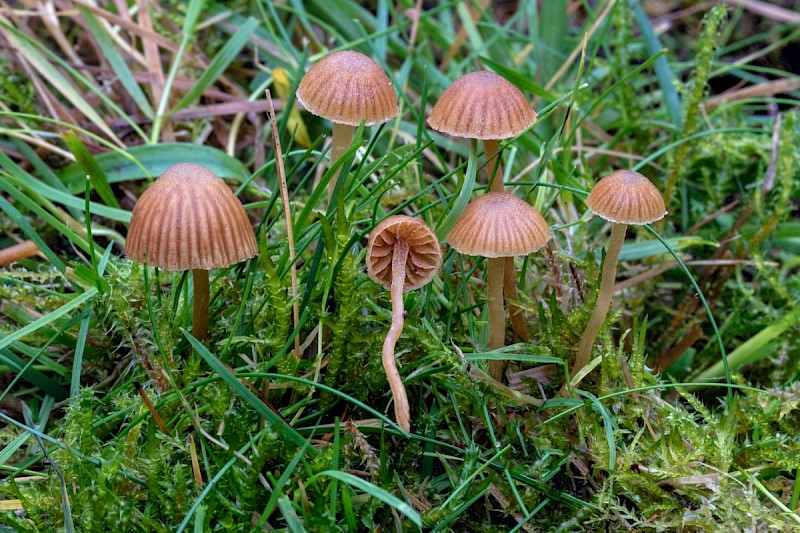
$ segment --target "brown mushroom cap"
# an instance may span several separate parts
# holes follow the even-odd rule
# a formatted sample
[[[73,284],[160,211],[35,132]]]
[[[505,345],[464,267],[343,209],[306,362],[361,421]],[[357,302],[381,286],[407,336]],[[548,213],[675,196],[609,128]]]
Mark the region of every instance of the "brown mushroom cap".
[[[404,240],[410,245],[406,262],[406,272],[403,291],[410,291],[421,287],[428,283],[435,275],[442,263],[442,251],[434,233],[423,221],[404,215],[394,215],[385,219],[374,228],[368,240],[366,260],[368,274],[372,280],[390,290],[392,277],[392,260],[395,242]]]
[[[135,261],[170,271],[197,269],[207,270],[228,266],[257,255],[257,245],[253,230],[242,204],[224,182],[208,169],[193,163],[181,163],[168,168],[141,196],[134,207],[126,242],[125,253]]]
[[[340,51],[323,58],[310,68],[301,80],[296,93],[297,100],[310,112],[336,123],[358,126],[364,119],[366,126],[381,124],[396,116],[399,112],[396,95],[389,79],[380,65],[369,57],[355,51]]]
[[[443,93],[434,106],[428,121],[431,128],[438,131],[459,137],[487,140],[498,140],[514,137],[529,127],[537,118],[528,101],[520,90],[506,79],[490,71],[477,71],[465,75],[453,82]]]
[[[448,241],[452,247],[462,254],[491,258],[529,255],[544,246],[551,236],[551,231],[547,223],[540,213],[525,201],[511,194],[502,192],[491,192],[483,195],[468,204],[447,237]]]
[[[604,219],[615,223],[639,225],[648,224],[662,219],[667,213],[664,201],[658,189],[645,177],[637,172],[629,170],[618,170],[600,180],[592,189],[586,200],[586,204],[593,213]]]

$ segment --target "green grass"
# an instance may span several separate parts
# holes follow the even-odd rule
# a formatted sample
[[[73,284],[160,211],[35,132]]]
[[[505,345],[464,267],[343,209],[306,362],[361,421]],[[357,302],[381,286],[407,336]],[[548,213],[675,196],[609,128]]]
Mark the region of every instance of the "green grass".
[[[797,24],[765,16],[758,22],[746,6],[654,15],[652,2],[521,2],[502,16],[475,3],[439,2],[410,17],[416,1],[206,2],[150,4],[149,23],[136,11],[117,13],[118,3],[59,3],[60,17],[0,14],[0,248],[30,238],[42,251],[0,271],[0,531],[487,531],[672,531],[793,530],[800,522],[800,327],[800,148],[800,77],[796,71]],[[484,191],[486,161],[478,146],[431,131],[425,123],[431,106],[454,79],[481,66],[503,75],[524,91],[540,116],[535,127],[502,145],[507,189],[539,208],[554,230],[551,246],[516,263],[529,340],[488,352],[484,262],[445,249],[443,268],[430,285],[405,295],[406,325],[396,356],[411,402],[411,434],[397,426],[379,354],[391,317],[388,294],[365,275],[366,236],[381,219],[400,212],[423,218],[442,237],[469,200]],[[192,277],[132,264],[124,255],[124,239],[135,199],[165,168],[182,161],[199,162],[227,180],[246,206],[259,240],[258,258],[211,273],[211,337],[202,344],[191,335]],[[326,207],[330,123],[305,112],[293,116],[294,92],[306,68],[333,50],[365,52],[384,67],[398,94],[401,115],[381,127],[361,128],[343,159],[334,202]],[[609,225],[586,212],[585,195],[601,177],[619,168],[638,169],[669,195],[666,222],[630,231],[621,253],[618,291],[580,386],[567,399],[559,394],[594,303]],[[293,297],[286,220],[264,99],[267,88],[273,95],[288,187],[298,285]],[[790,88],[719,101],[724,89],[764,88],[777,79]],[[489,359],[509,361],[508,383],[496,383],[485,374]],[[274,68],[285,69],[291,87],[287,98],[272,78]],[[160,50],[157,60],[145,51],[137,35],[146,35]],[[292,136],[301,120],[312,143]],[[463,46],[449,50],[463,27]]]

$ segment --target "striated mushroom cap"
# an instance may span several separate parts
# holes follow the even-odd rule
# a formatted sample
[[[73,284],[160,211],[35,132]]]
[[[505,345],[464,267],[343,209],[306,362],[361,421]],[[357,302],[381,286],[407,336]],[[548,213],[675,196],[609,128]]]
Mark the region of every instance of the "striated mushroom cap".
[[[466,138],[499,140],[516,136],[535,122],[537,116],[521,91],[506,79],[490,71],[477,71],[465,75],[453,82],[443,93],[434,106],[428,121],[432,129],[455,136]]]
[[[529,255],[544,246],[551,236],[550,227],[540,213],[525,201],[511,194],[502,192],[491,192],[483,195],[468,204],[447,237],[448,241],[452,247],[462,254],[491,258]]]
[[[372,280],[390,290],[392,277],[392,260],[395,242],[405,240],[409,246],[403,291],[407,292],[421,287],[428,283],[435,275],[442,263],[442,250],[432,230],[423,221],[404,215],[394,215],[385,219],[374,228],[368,240],[366,260],[368,274]]]
[[[141,196],[134,207],[126,241],[125,252],[132,260],[169,271],[221,268],[257,256],[257,246],[254,233],[242,204],[224,182],[208,169],[193,163],[181,163],[168,168]]]
[[[592,189],[586,200],[586,204],[593,213],[604,219],[615,223],[639,225],[648,224],[662,219],[667,213],[664,201],[659,191],[648,179],[638,172],[627,170],[618,170],[601,179]]]
[[[297,100],[311,113],[337,123],[358,126],[364,119],[366,126],[381,124],[396,116],[399,112],[396,95],[389,79],[380,65],[369,57],[355,51],[340,51],[323,58],[311,67],[302,78],[296,93]]]

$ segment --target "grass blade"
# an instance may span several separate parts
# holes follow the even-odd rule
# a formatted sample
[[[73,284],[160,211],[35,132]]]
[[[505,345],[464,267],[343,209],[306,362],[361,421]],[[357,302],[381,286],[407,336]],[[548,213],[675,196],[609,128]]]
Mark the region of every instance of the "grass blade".
[[[306,484],[310,485],[318,479],[322,477],[329,477],[335,479],[374,497],[397,510],[411,520],[417,527],[421,529],[422,523],[420,515],[407,503],[403,501],[381,488],[365,480],[343,471],[333,470],[327,470],[312,476]]]
[[[76,6],[89,27],[90,31],[95,38],[103,54],[122,85],[143,113],[149,118],[153,118],[153,110],[147,98],[130,70],[126,61],[121,55],[108,34],[94,15],[87,9],[79,4]]]
[[[62,134],[62,138],[70,151],[75,157],[77,163],[89,177],[93,188],[99,195],[106,205],[115,208],[119,208],[119,204],[109,184],[105,174],[99,166],[92,155],[83,143],[77,136],[73,130],[68,130]]]
[[[193,101],[200,98],[207,88],[212,85],[229,66],[232,61],[236,58],[246,44],[257,27],[259,22],[250,16],[230,38],[205,69],[199,79],[196,80],[177,105],[170,110],[171,113],[183,108]]]
[[[682,130],[683,124],[680,98],[674,85],[672,72],[666,57],[662,55],[656,59],[653,65],[657,80],[662,92],[664,101],[672,121],[678,131]],[[655,56],[661,53],[663,48],[647,16],[638,0],[628,0],[645,42],[649,54]]]
[[[207,348],[187,331],[183,330],[184,335],[198,353],[227,384],[247,403],[271,424],[289,441],[299,446],[305,446],[308,442],[281,417],[273,411],[236,377],[228,369],[222,362],[209,352]],[[313,448],[309,448],[309,452],[313,455],[317,451]]]
[[[125,156],[116,152],[108,152],[93,156],[99,167],[108,177],[109,184],[158,176],[174,164],[191,161],[207,168],[222,178],[231,178],[242,182],[251,174],[240,161],[215,148],[191,143],[161,143],[156,145],[142,145],[128,148]],[[57,172],[73,194],[82,193],[84,186],[85,173],[79,165],[73,164]]]
[[[77,308],[97,295],[99,291],[94,287],[92,287],[84,293],[76,297],[69,303],[46,315],[34,321],[12,333],[7,335],[0,340],[0,350],[9,346],[12,342],[20,339],[42,327],[66,315],[73,310]]]

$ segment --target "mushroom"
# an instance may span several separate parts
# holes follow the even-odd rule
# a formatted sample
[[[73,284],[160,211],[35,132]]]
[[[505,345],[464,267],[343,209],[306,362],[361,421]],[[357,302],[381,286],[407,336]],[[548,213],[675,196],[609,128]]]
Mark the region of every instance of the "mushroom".
[[[503,172],[499,155],[499,140],[517,136],[532,125],[537,120],[537,114],[532,110],[528,101],[520,90],[506,79],[490,71],[476,71],[460,77],[447,88],[433,107],[428,123],[434,130],[459,137],[482,140],[486,159],[489,164],[488,182],[492,192],[503,192]],[[513,257],[505,260],[505,297],[511,300],[518,300]],[[520,309],[515,305],[510,305],[509,310],[514,333],[523,340],[527,339],[524,318]]]
[[[331,156],[331,166],[349,149],[352,142],[355,128],[363,121],[368,126],[381,124],[395,117],[399,112],[396,95],[391,83],[386,74],[377,62],[360,53],[352,51],[340,51],[327,56],[311,67],[301,80],[296,93],[297,100],[311,113],[333,122]],[[341,168],[331,178],[328,188],[328,198],[330,202]]]
[[[664,201],[657,188],[645,177],[638,172],[627,170],[619,170],[601,179],[592,189],[586,200],[586,204],[592,213],[612,223],[611,235],[602,270],[602,277],[594,310],[580,340],[577,356],[570,375],[572,379],[589,362],[591,350],[595,339],[603,323],[611,302],[616,275],[618,257],[623,244],[628,224],[645,225],[662,219],[667,213]]]
[[[492,192],[503,192],[502,171],[498,154],[500,140],[517,136],[533,124],[537,116],[520,90],[506,79],[490,71],[478,71],[464,75],[452,83],[442,94],[434,106],[428,121],[429,126],[437,131],[464,138],[482,140],[487,161],[494,161],[490,166],[489,181]],[[501,179],[493,179],[496,174]]]
[[[469,203],[447,237],[451,246],[462,254],[487,257],[487,280],[489,335],[488,351],[503,347],[505,339],[505,323],[503,307],[503,295],[504,259],[525,256],[538,250],[545,245],[551,236],[550,228],[541,214],[524,200],[505,192],[489,192]],[[505,369],[505,361],[489,362],[489,373],[496,380],[501,380]]]
[[[394,215],[385,219],[374,228],[369,237],[366,256],[367,272],[371,279],[390,290],[392,311],[392,322],[383,345],[382,360],[384,368],[391,390],[394,403],[395,417],[399,426],[406,432],[410,432],[410,410],[407,395],[396,365],[394,354],[395,345],[402,331],[404,323],[403,292],[415,290],[429,283],[441,266],[442,258],[441,248],[433,232],[424,222],[405,215]]]
[[[203,341],[208,335],[209,269],[229,266],[257,255],[257,245],[253,230],[242,204],[222,179],[206,168],[193,163],[180,163],[169,168],[142,194],[134,207],[126,241],[125,252],[132,260],[169,271],[192,270],[194,291],[193,335]]]

